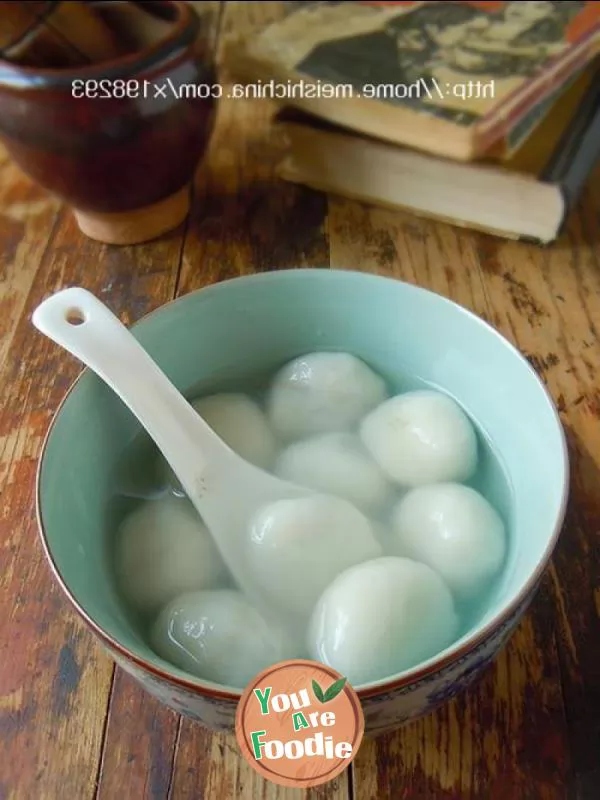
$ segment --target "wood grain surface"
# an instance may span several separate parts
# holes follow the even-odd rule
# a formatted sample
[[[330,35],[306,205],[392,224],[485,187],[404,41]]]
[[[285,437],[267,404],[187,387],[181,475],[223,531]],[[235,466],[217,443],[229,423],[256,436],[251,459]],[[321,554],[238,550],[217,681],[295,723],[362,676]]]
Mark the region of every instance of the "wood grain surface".
[[[0,800],[389,800],[421,798],[492,800],[590,800],[598,798],[600,781],[600,386],[600,171],[594,176],[563,237],[548,249],[505,241],[323,195],[278,181],[273,171],[282,147],[270,130],[271,107],[267,101],[222,100],[209,154],[198,172],[192,215],[184,227],[161,240],[136,247],[109,247],[87,240],[78,230],[69,211],[23,176],[0,151],[0,597]],[[34,331],[29,315],[42,298],[62,287],[79,284],[99,294],[128,324],[170,299],[218,280],[263,270],[297,266],[362,270],[399,278],[434,290],[465,305],[491,322],[526,354],[557,402],[570,441],[572,490],[564,532],[537,599],[503,653],[478,684],[435,714],[378,740],[365,740],[352,767],[329,785],[313,791],[282,789],[261,779],[240,756],[234,736],[216,736],[160,706],[114,665],[76,618],[54,584],[38,543],[33,502],[34,477],[42,440],[53,413],[78,370],[73,360]],[[230,36],[245,35],[281,13],[281,3],[197,3],[221,53]],[[230,81],[223,64],[220,81]]]

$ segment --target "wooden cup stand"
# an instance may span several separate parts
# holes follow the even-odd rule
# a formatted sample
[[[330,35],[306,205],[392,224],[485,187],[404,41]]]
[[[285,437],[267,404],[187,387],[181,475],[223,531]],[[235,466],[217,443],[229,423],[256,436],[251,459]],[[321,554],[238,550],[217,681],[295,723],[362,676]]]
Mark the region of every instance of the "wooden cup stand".
[[[192,186],[188,185],[172,195],[150,206],[125,212],[105,213],[88,212],[72,209],[80,231],[90,238],[107,244],[128,245],[140,243],[154,239],[178,227],[187,218],[190,208]]]

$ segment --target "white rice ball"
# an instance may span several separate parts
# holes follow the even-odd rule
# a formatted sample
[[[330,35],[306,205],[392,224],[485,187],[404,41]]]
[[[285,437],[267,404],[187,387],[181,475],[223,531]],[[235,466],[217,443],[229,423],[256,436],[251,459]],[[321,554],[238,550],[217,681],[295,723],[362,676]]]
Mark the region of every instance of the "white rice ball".
[[[365,363],[351,354],[340,352],[317,352],[294,359],[277,373],[272,383],[268,399],[268,411],[271,422],[277,434],[288,441],[320,433],[341,431],[350,429],[367,413],[387,397],[385,382]]]
[[[473,489],[459,484],[449,483],[413,489],[398,504],[393,513],[393,524],[396,544],[401,552],[428,565],[439,572],[458,599],[469,599],[480,593],[500,571],[506,556],[507,540],[504,524],[499,514],[483,496]]]
[[[475,473],[478,458],[477,437],[470,419],[455,401],[442,393],[423,389],[396,396],[384,402],[363,420],[360,431],[363,442],[373,457],[389,478],[403,486],[414,486],[447,481],[466,481]]]
[[[330,666],[345,676],[354,687],[370,682],[382,680],[404,670],[409,669],[434,656],[454,641],[458,631],[458,621],[451,593],[439,575],[426,565],[404,558],[382,557],[353,567],[340,574],[321,596],[311,618],[308,635],[308,648],[312,658]]]
[[[172,600],[158,615],[151,632],[151,642],[154,649],[161,657],[191,674],[206,680],[234,688],[243,689],[255,675],[286,657],[283,643],[284,639],[274,632],[255,608],[249,604],[241,593],[233,590],[222,589],[184,594]]]
[[[347,500],[367,513],[382,507],[393,498],[391,485],[378,466],[364,448],[356,435],[349,433],[332,433],[309,438],[292,444],[280,454],[275,466],[275,473],[281,478],[325,494],[330,494]]]
[[[271,469],[277,450],[276,438],[268,423],[266,416],[256,401],[246,395],[237,393],[222,393],[196,399],[192,402],[192,406],[204,420],[230,448],[247,461],[263,469]]]
[[[224,563],[209,531],[192,505],[184,498],[168,497],[144,502],[125,518],[118,529],[115,544],[115,569],[118,585],[123,596],[138,612],[153,613],[174,597],[184,592],[210,588],[225,580],[227,573]]]
[[[195,399],[191,405],[209,426],[230,448],[247,461],[267,471],[272,468],[277,450],[277,442],[266,416],[256,401],[246,395],[238,393],[221,393]],[[170,467],[166,465],[168,482],[174,492],[180,496],[184,493],[180,483]]]
[[[248,567],[281,612],[296,615],[301,619],[309,615],[321,593],[336,575],[350,566],[381,555],[381,548],[372,533],[369,521],[355,507],[343,500],[332,496],[316,495],[302,498],[280,500],[269,504],[259,511],[250,525],[248,547]]]

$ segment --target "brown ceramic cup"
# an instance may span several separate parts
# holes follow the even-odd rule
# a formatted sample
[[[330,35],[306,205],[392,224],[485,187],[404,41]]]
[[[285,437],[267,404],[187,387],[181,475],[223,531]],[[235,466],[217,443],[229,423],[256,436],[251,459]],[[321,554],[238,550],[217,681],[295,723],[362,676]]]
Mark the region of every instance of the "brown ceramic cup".
[[[75,67],[44,69],[0,60],[0,137],[12,157],[27,175],[71,206],[81,231],[93,239],[116,244],[131,244],[155,238],[180,225],[189,212],[190,187],[197,167],[204,154],[213,128],[218,93],[210,37],[192,7],[183,2],[159,1],[143,3],[92,3],[108,25],[120,27],[127,42],[127,53],[116,58]]]

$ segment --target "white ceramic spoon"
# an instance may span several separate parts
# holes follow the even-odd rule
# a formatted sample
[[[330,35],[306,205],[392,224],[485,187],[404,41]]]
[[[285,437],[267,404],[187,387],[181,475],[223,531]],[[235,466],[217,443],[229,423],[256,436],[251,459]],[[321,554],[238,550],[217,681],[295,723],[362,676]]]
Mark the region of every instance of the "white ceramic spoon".
[[[264,593],[264,575],[259,582],[248,570],[242,541],[251,519],[263,505],[281,499],[308,496],[312,492],[276,478],[242,459],[224,443],[190,405],[129,331],[107,307],[91,293],[81,288],[68,288],[46,299],[34,312],[32,320],[37,329],[80,360],[98,375],[125,403],[155,442],[180,481],[185,491],[208,527],[238,586],[266,617],[284,627],[292,634],[292,630],[306,621],[284,620]]]

